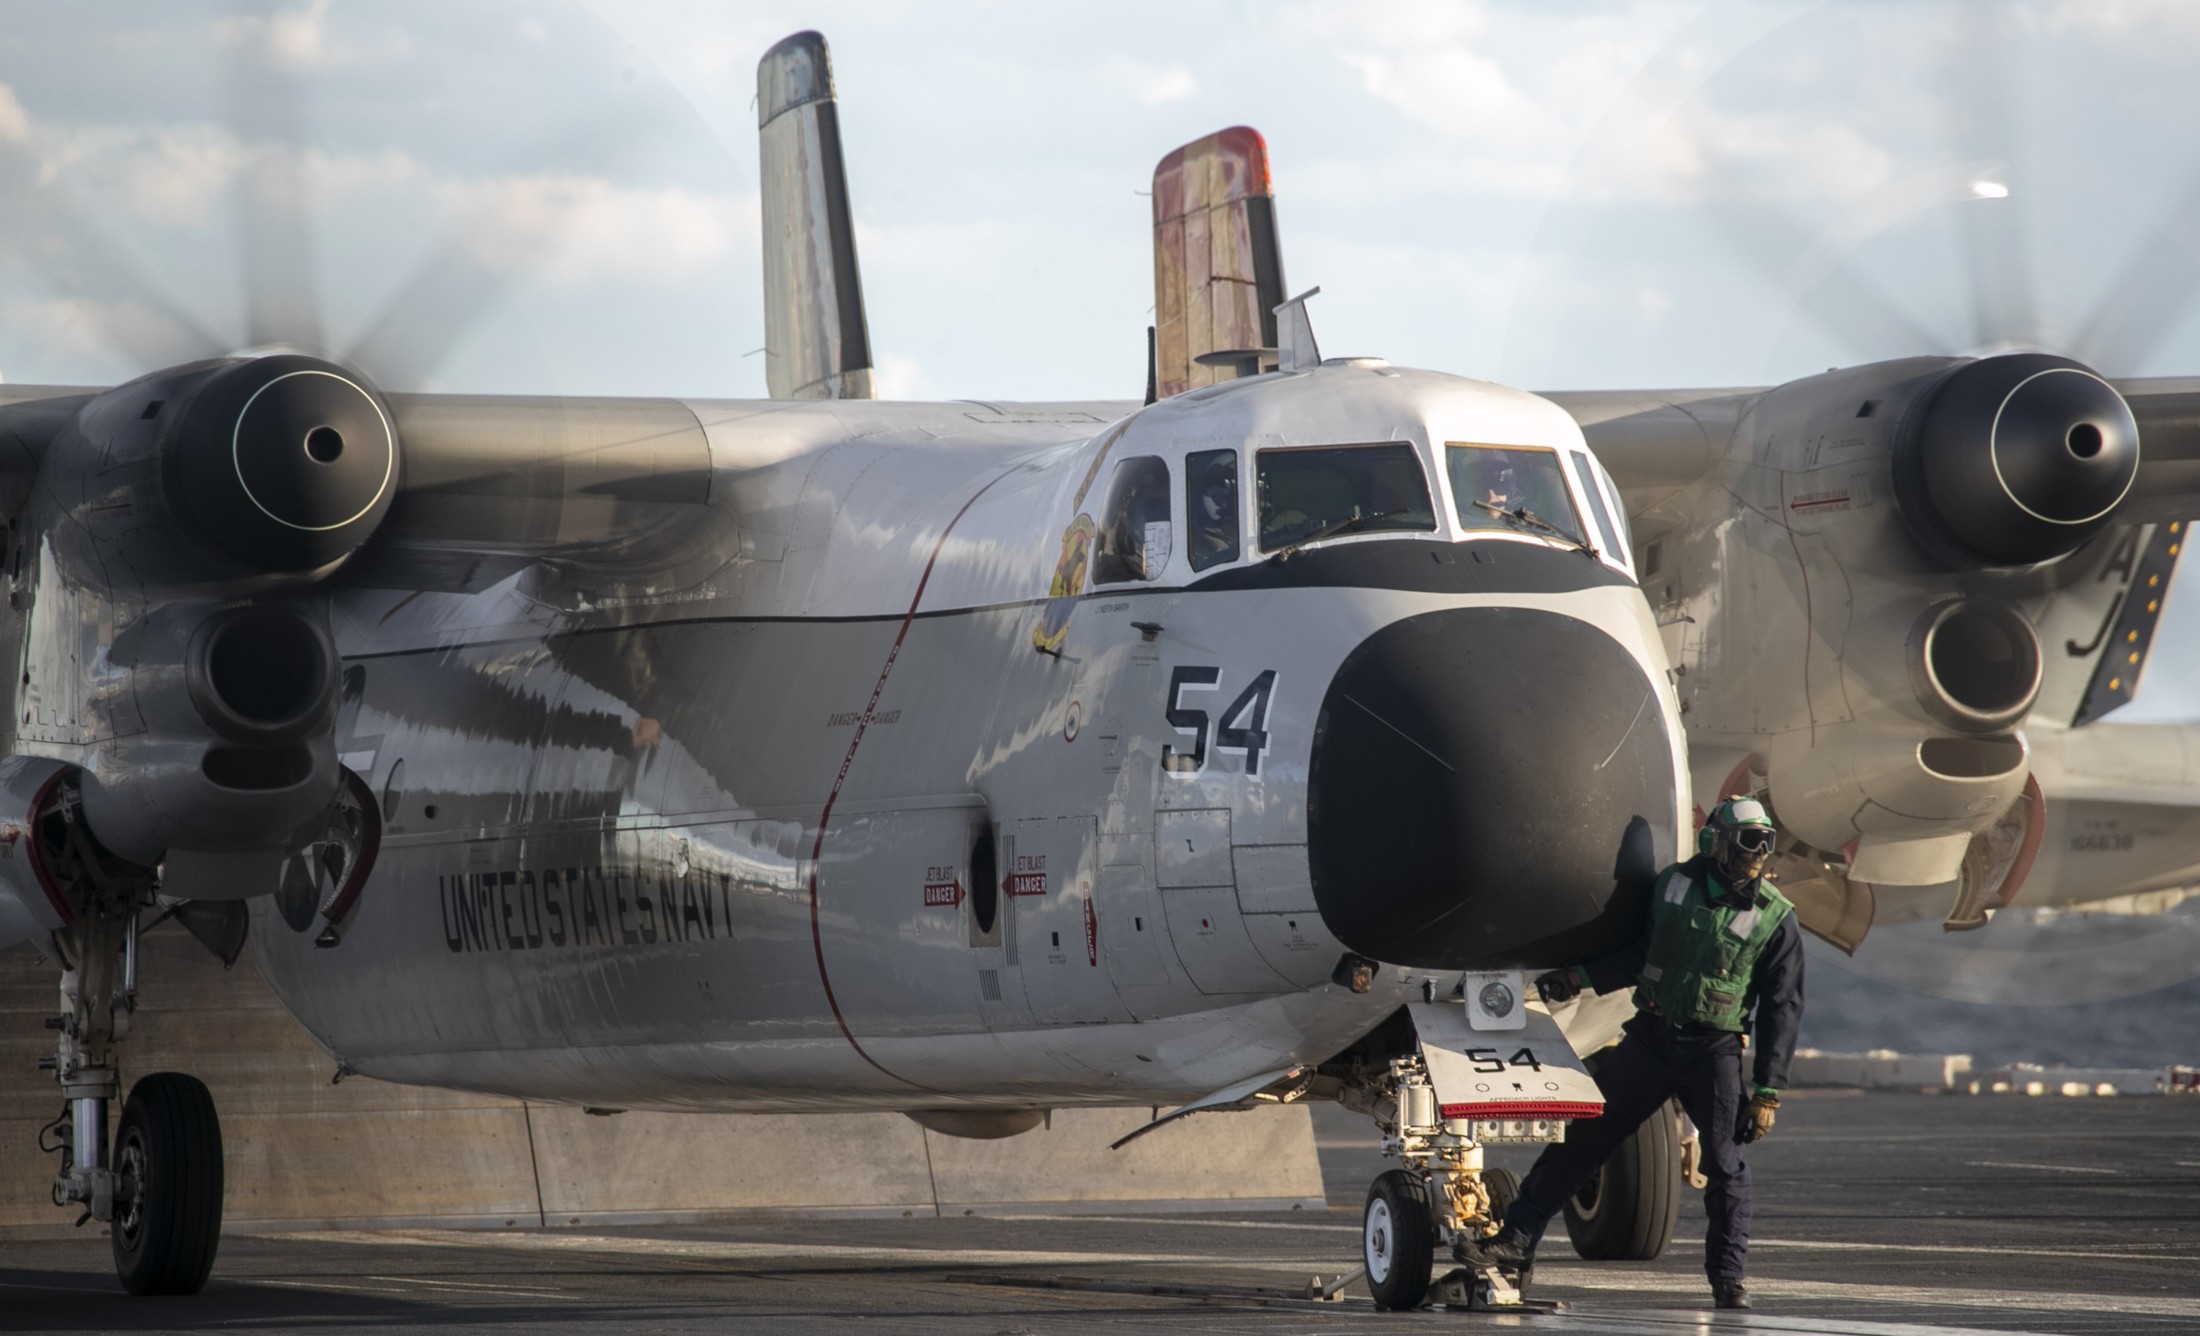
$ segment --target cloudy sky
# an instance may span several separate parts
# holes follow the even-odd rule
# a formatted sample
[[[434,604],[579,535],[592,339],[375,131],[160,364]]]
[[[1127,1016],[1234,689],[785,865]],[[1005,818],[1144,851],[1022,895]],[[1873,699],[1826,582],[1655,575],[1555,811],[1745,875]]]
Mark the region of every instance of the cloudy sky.
[[[873,339],[885,392],[906,397],[1127,397],[1138,393],[1152,297],[1146,189],[1154,160],[1174,145],[1232,123],[1256,125],[1271,144],[1289,284],[1324,287],[1313,313],[1324,347],[1542,387],[1759,384],[1874,357],[2029,343],[2077,353],[2112,374],[2200,373],[2200,120],[2189,113],[2200,62],[2200,6],[2178,0],[2042,0],[2020,4],[1335,3],[1051,4],[623,0],[618,4],[507,2],[57,5],[0,0],[0,198],[0,377],[15,383],[108,382],[197,350],[249,343],[243,244],[274,301],[257,329],[306,330],[399,388],[761,396],[754,62],[777,37],[812,26],[832,40]],[[2200,718],[2200,674],[2169,659],[2139,708]],[[2172,645],[2200,643],[2200,578],[2180,583],[2192,605]]]

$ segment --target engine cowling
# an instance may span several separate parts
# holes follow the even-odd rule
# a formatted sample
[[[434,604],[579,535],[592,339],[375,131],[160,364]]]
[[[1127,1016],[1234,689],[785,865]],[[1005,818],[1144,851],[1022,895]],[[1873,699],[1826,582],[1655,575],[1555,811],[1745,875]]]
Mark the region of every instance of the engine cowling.
[[[1921,544],[1949,565],[1973,567],[2026,566],[2054,560],[2075,551],[2110,523],[2137,475],[2141,446],[2135,417],[2119,393],[2091,369],[2071,359],[2044,354],[2011,354],[1960,364],[1914,407],[1896,440],[1893,463],[1896,495],[1903,515]]]
[[[49,450],[41,471],[48,498],[78,523],[92,542],[126,562],[126,575],[145,585],[241,584],[269,576],[294,578],[324,571],[357,550],[376,530],[399,488],[401,454],[393,418],[365,380],[335,364],[302,355],[280,354],[175,367],[107,391],[86,404]],[[101,560],[98,578],[116,580],[115,562]]]

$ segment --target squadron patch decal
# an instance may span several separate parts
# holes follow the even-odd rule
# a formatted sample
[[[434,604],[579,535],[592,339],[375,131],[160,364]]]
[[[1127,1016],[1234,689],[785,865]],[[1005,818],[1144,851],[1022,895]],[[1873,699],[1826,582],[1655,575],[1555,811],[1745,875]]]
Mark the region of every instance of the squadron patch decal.
[[[1041,653],[1058,654],[1066,639],[1071,616],[1084,587],[1097,530],[1094,520],[1081,509],[1104,463],[1129,424],[1127,419],[1102,441],[1069,506],[1076,515],[1062,533],[1060,553],[1039,622],[1033,633],[1033,648]]]

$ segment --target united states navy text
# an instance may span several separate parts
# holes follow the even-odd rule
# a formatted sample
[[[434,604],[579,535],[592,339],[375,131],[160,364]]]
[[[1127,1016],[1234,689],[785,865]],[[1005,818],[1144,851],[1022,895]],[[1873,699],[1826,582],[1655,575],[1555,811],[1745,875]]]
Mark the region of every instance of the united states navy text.
[[[731,930],[732,877],[696,871],[670,880],[645,877],[635,870],[600,866],[490,871],[437,876],[444,934],[450,952],[512,951],[595,944],[640,944],[710,940]]]

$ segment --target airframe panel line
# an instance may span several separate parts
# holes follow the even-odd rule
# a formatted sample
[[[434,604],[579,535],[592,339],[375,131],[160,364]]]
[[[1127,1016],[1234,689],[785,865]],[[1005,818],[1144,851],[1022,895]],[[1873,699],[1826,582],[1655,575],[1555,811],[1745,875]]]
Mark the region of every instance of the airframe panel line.
[[[926,562],[894,640],[832,784],[819,821],[808,873],[809,913],[815,959],[823,992],[836,1024],[857,1055],[882,1074],[920,1091],[930,1088],[885,1068],[863,1048],[844,1019],[832,986],[823,951],[820,917],[820,876],[822,849],[832,813],[895,664],[947,539],[978,499],[1017,469],[1000,472],[968,498],[941,531]]]

